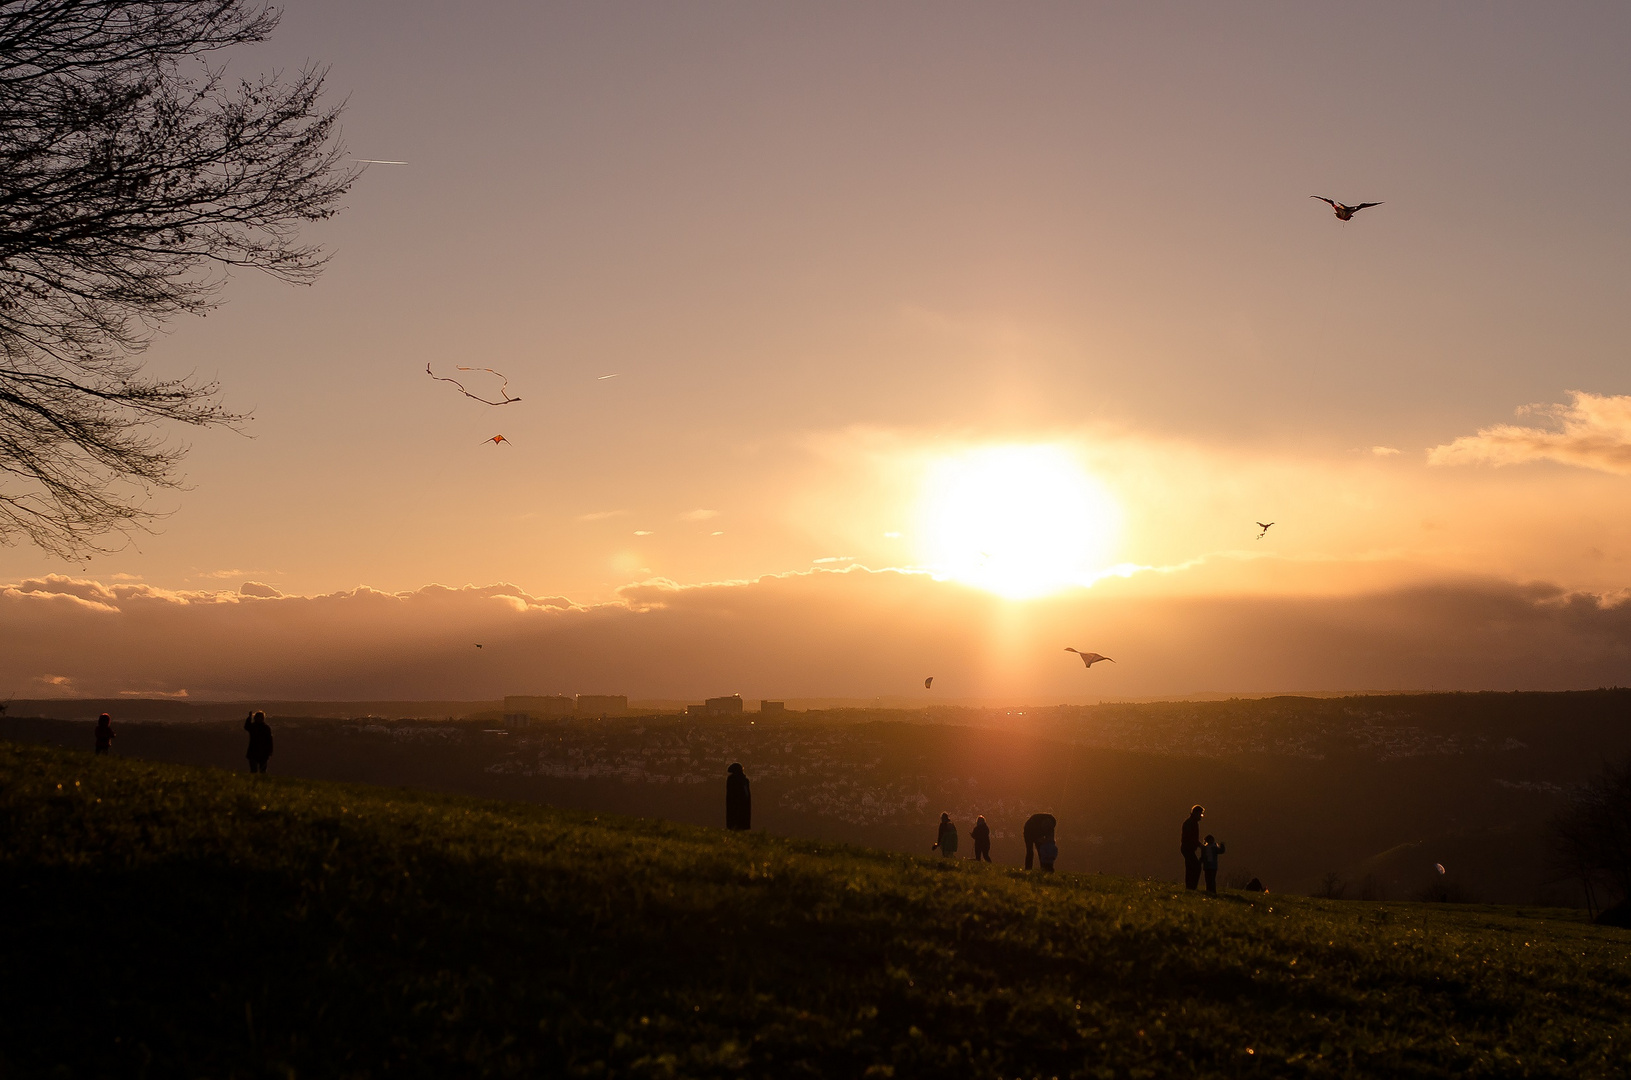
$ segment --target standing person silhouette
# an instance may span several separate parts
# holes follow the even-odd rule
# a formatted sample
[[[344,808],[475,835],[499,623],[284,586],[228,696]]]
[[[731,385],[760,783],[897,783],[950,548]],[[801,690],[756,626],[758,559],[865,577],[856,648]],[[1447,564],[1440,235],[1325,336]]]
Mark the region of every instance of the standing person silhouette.
[[[112,741],[116,736],[111,727],[111,719],[109,713],[101,713],[95,729],[95,755],[107,755],[110,751]]]
[[[733,762],[728,769],[726,792],[726,829],[731,830],[751,830],[751,793],[749,781],[740,762]]]
[[[1056,820],[1053,815],[1045,813],[1036,813],[1026,820],[1023,827],[1023,837],[1025,844],[1025,869],[1032,869],[1036,844],[1043,839],[1055,837]]]
[[[1207,834],[1201,849],[1200,856],[1206,883],[1206,892],[1211,895],[1217,895],[1216,881],[1219,857],[1226,852],[1226,845],[1216,840],[1213,835]]]
[[[955,856],[958,849],[958,833],[955,825],[951,820],[948,813],[942,813],[938,829],[937,840],[932,850],[939,850],[942,856]]]
[[[980,861],[991,862],[990,855],[990,828],[983,815],[979,815],[971,830],[971,837],[974,843],[974,861]]]
[[[268,761],[273,752],[273,738],[271,728],[267,723],[263,712],[256,711],[244,721],[244,729],[249,735],[249,742],[246,755],[251,773],[266,773]]]
[[[1197,804],[1192,807],[1189,815],[1183,824],[1181,834],[1181,852],[1184,859],[1186,889],[1193,891],[1197,889],[1202,870],[1202,864],[1199,856],[1202,845],[1200,834],[1200,822],[1205,812],[1203,806]]]

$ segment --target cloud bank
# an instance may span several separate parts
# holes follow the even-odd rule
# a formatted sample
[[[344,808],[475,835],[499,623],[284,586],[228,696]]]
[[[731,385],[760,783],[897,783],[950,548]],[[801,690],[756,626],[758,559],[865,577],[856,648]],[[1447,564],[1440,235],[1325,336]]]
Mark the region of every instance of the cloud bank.
[[[1631,475],[1631,395],[1607,396],[1571,391],[1569,405],[1528,406],[1518,411],[1550,417],[1561,430],[1513,425],[1497,425],[1428,450],[1428,462],[1434,465],[1488,464],[1497,466],[1546,460],[1621,475]]]
[[[852,568],[767,577],[756,581],[684,587],[658,582],[624,588],[615,603],[586,607],[500,585],[387,593],[365,588],[320,596],[263,596],[245,592],[181,592],[47,576],[0,587],[0,683],[19,696],[187,692],[192,699],[483,699],[518,693],[625,693],[637,698],[690,698],[738,692],[749,698],[923,696],[922,678],[935,675],[935,699],[1057,703],[1215,691],[1445,689],[1555,689],[1631,683],[1631,608],[1621,598],[1491,581],[1462,581],[1343,597],[1150,597],[1115,583],[1019,605],[923,575]],[[1119,661],[1085,673],[1065,645],[1107,653]]]

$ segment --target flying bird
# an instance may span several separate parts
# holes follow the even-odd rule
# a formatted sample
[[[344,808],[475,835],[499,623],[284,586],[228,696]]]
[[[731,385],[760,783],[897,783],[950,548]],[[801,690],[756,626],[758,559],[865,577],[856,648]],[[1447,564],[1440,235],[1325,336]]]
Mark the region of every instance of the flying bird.
[[[1333,209],[1337,218],[1345,222],[1351,219],[1355,213],[1366,208],[1382,205],[1382,202],[1369,202],[1351,206],[1321,196],[1313,195],[1309,197],[1328,203]]]
[[[1256,523],[1262,531],[1260,533],[1257,539],[1261,540],[1266,534],[1269,528],[1274,524],[1274,522],[1266,523],[1259,522]]]
[[[924,679],[924,685],[925,689],[931,688],[932,682],[934,677],[929,677]]]
[[[491,368],[463,366],[455,367],[459,371],[478,371],[490,373],[501,380],[500,394],[504,400],[496,401],[488,400],[467,390],[462,383],[451,377],[435,376],[431,366],[428,362],[425,371],[434,379],[451,383],[462,393],[468,397],[488,405],[500,406],[522,400],[509,394],[507,377]]]
[[[511,444],[511,441],[501,434],[499,434],[484,440],[483,441],[484,443],[489,442],[496,444]]]
[[[1116,662],[1113,659],[1094,652],[1084,652],[1071,647],[1066,647],[1064,651],[1069,651],[1077,654],[1084,661],[1084,666],[1090,669],[1096,663],[1102,661]]]

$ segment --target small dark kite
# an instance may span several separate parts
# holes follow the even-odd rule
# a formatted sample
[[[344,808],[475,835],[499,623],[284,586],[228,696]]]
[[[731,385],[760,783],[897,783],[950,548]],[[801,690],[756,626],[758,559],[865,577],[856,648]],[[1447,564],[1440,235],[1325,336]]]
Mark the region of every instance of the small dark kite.
[[[1332,207],[1337,218],[1345,222],[1351,220],[1354,214],[1363,209],[1383,204],[1379,202],[1369,202],[1351,206],[1321,196],[1313,195],[1309,197],[1328,203]]]
[[[1084,661],[1084,666],[1090,669],[1096,663],[1102,661],[1116,662],[1113,659],[1094,652],[1084,652],[1071,647],[1066,647],[1064,651],[1069,651],[1077,654]]]

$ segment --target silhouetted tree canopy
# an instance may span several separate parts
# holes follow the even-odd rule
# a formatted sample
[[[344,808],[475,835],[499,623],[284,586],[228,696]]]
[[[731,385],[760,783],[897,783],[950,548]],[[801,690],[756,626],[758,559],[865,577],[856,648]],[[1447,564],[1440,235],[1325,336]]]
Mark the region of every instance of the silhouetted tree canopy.
[[[1579,879],[1593,894],[1598,886],[1607,889],[1609,902],[1631,899],[1631,758],[1607,768],[1589,784],[1572,806],[1556,816],[1551,823],[1552,852],[1559,875]]]
[[[140,352],[169,317],[208,311],[231,266],[252,267],[296,284],[313,281],[325,257],[296,237],[299,224],[331,217],[356,174],[342,166],[336,127],[340,107],[323,105],[321,69],[229,81],[216,54],[232,45],[261,41],[276,27],[279,13],[256,0],[0,0],[0,544],[23,536],[49,552],[71,557],[97,549],[99,538],[149,523],[149,489],[176,486],[183,448],[164,442],[163,423],[229,424],[241,419],[220,407],[214,383],[144,377]]]

